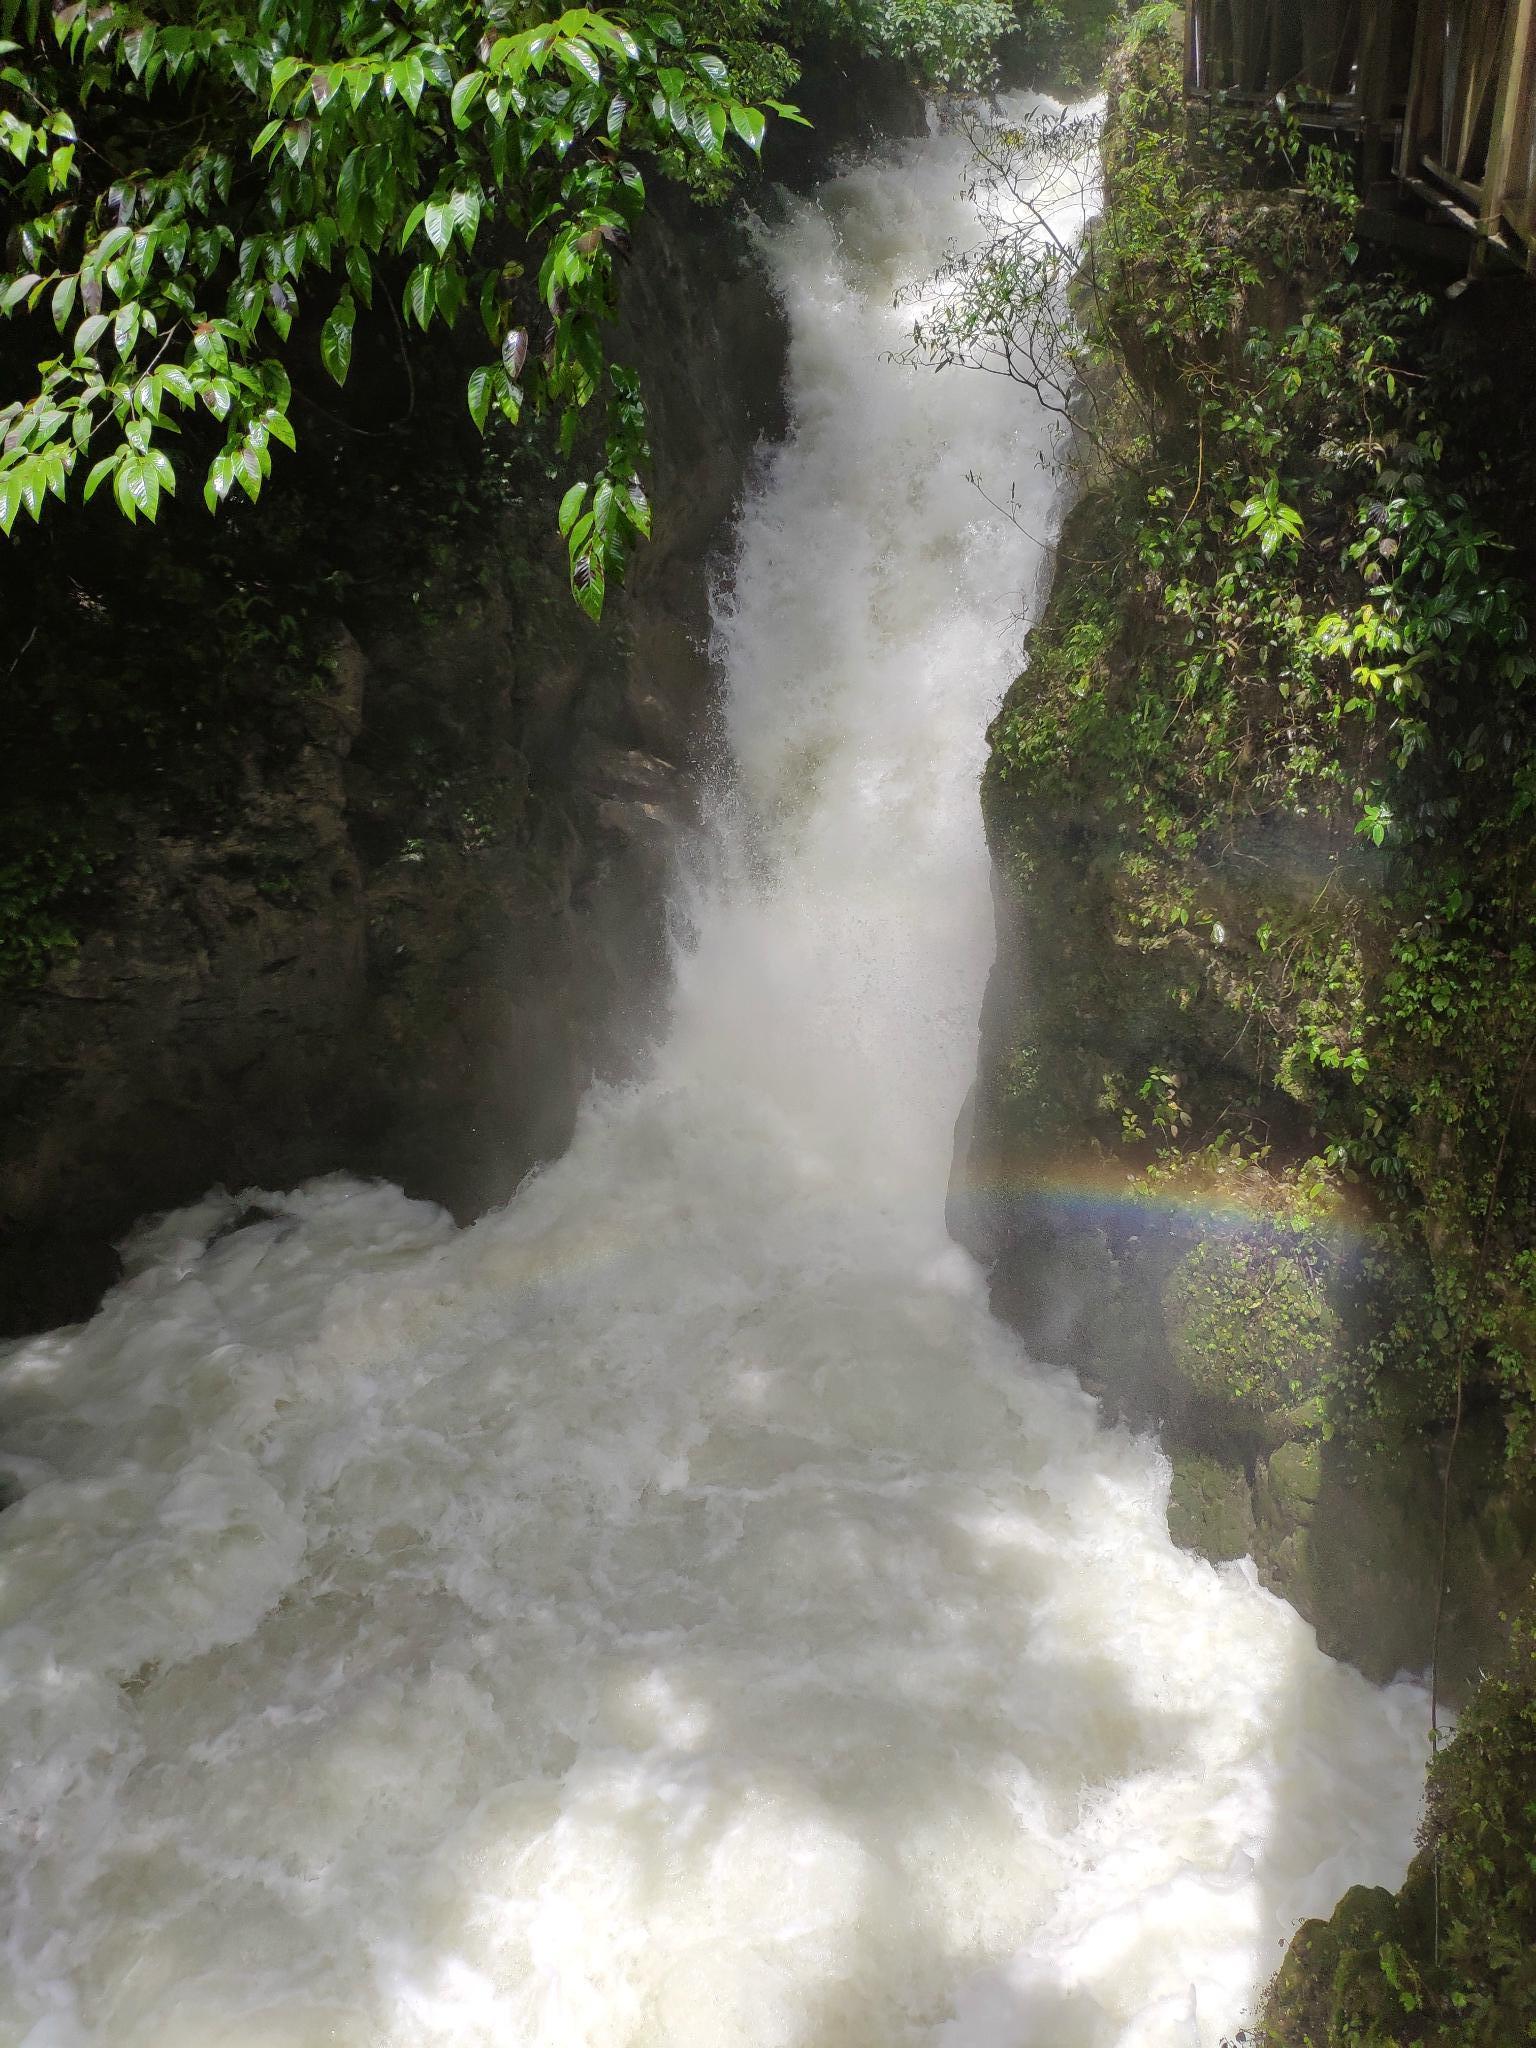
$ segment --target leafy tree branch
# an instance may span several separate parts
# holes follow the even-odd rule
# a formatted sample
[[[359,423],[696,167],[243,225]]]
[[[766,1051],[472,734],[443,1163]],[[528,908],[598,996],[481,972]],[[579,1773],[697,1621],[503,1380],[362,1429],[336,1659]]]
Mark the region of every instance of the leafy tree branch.
[[[607,360],[602,327],[615,311],[616,267],[646,202],[641,158],[721,173],[732,151],[759,152],[769,111],[796,118],[785,104],[736,98],[724,58],[695,44],[672,15],[573,8],[549,21],[515,0],[405,0],[386,8],[370,0],[165,0],[157,6],[0,0],[0,204],[8,224],[0,312],[25,326],[22,390],[0,402],[0,533],[77,492],[83,500],[107,485],[124,517],[152,519],[195,464],[211,509],[238,490],[255,500],[271,470],[274,447],[291,448],[294,352],[309,347],[338,386],[348,379],[359,312],[389,291],[414,328],[478,319],[487,353],[468,374],[465,399],[476,425],[549,414],[568,458],[585,412],[605,399],[606,445],[580,515],[567,522],[572,590],[595,618],[631,546],[649,531],[644,413],[634,374]]]

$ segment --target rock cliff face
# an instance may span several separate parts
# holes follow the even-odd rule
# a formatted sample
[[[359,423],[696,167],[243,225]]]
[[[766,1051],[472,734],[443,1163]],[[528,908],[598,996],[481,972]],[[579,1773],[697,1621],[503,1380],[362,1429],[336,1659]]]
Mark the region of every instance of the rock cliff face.
[[[341,515],[323,473],[284,510],[290,559],[361,557],[338,596],[309,602],[309,670],[262,705],[261,677],[221,738],[229,789],[208,817],[127,794],[113,810],[70,946],[53,949],[42,977],[0,994],[0,1294],[5,1328],[23,1330],[83,1313],[116,1271],[111,1243],[138,1215],[192,1198],[208,1185],[283,1184],[336,1168],[390,1177],[467,1215],[508,1196],[529,1167],[563,1148],[588,1078],[621,1070],[655,1022],[665,989],[664,879],[709,750],[708,592],[756,446],[779,429],[783,323],[740,229],[677,207],[652,214],[627,277],[618,357],[641,368],[651,405],[656,536],[598,630],[569,601],[547,475],[524,450],[456,501],[452,465],[479,460],[450,374],[451,418],[411,399],[408,423],[355,444],[317,424],[315,465],[368,460],[375,496]],[[208,661],[196,620],[236,588],[234,568],[193,573],[155,625],[160,665]],[[438,515],[413,525],[412,468],[437,463]],[[47,632],[16,656],[38,696],[49,690]],[[89,657],[108,675],[110,636]]]
[[[1064,806],[1058,779],[1007,776],[995,755],[983,791],[994,869],[998,953],[984,1008],[978,1082],[960,1140],[949,1208],[952,1232],[990,1268],[993,1304],[1041,1358],[1076,1368],[1113,1419],[1156,1430],[1174,1468],[1168,1521],[1175,1540],[1217,1561],[1251,1554],[1265,1583],[1316,1625],[1322,1646],[1380,1680],[1428,1667],[1434,1630],[1447,1427],[1408,1406],[1335,1433],[1321,1398],[1395,1286],[1411,1304],[1413,1276],[1367,1269],[1356,1217],[1285,1166],[1315,1149],[1318,1107],[1274,1084],[1273,1033],[1298,1032],[1305,981],[1284,986],[1255,946],[1245,870],[1261,875],[1267,905],[1285,877],[1298,897],[1366,895],[1378,884],[1370,863],[1325,817],[1298,820],[1261,844],[1235,831],[1219,864],[1130,841],[1089,801]],[[1442,1696],[1463,1695],[1501,1641],[1500,1614],[1520,1596],[1536,1556],[1536,1510],[1509,1478],[1501,1418],[1487,1411],[1468,1415],[1457,1447],[1449,1496],[1441,1659]],[[1235,1107],[1270,1138],[1270,1152],[1201,1158],[1188,1170],[1147,1163],[1158,1139],[1198,1140]],[[1148,891],[1201,905],[1185,927],[1151,929],[1143,913]]]

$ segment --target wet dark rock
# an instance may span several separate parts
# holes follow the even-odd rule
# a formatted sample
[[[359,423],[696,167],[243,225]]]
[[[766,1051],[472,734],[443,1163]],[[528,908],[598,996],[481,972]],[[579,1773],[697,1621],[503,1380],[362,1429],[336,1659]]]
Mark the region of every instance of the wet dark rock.
[[[261,1203],[245,1203],[210,1235],[205,1248],[210,1250],[223,1241],[247,1229],[263,1224],[282,1222],[281,1213]]]
[[[258,727],[238,768],[238,793],[211,828],[167,822],[149,793],[113,824],[120,850],[81,923],[79,944],[37,986],[0,994],[0,1331],[21,1333],[88,1314],[118,1270],[113,1244],[139,1216],[194,1200],[209,1185],[282,1187],[336,1168],[387,1177],[467,1218],[509,1197],[530,1167],[562,1151],[589,1079],[623,1074],[661,1015],[666,971],[664,885],[712,748],[715,681],[707,654],[710,578],[719,572],[755,449],[780,426],[783,320],[741,230],[723,218],[657,206],[628,269],[616,356],[641,368],[650,400],[655,532],[599,631],[571,603],[547,485],[525,452],[493,520],[461,518],[437,551],[448,572],[384,603],[338,602],[321,668],[290,696],[281,749]],[[378,505],[380,547],[411,557],[406,499]],[[283,517],[329,518],[324,479]]]
[[[1077,1369],[1110,1418],[1156,1432],[1174,1467],[1168,1521],[1176,1541],[1216,1561],[1251,1553],[1262,1581],[1315,1625],[1322,1647],[1378,1680],[1428,1669],[1434,1635],[1448,1422],[1403,1400],[1350,1430],[1333,1428],[1322,1393],[1336,1384],[1367,1297],[1353,1231],[1300,1220],[1283,1167],[1316,1149],[1317,1105],[1273,1082],[1250,1024],[1258,959],[1250,873],[1263,875],[1263,897],[1312,901],[1326,880],[1337,898],[1379,886],[1370,862],[1322,817],[1235,825],[1214,864],[1183,855],[1174,878],[1221,913],[1216,922],[1148,943],[1126,898],[1127,864],[1107,815],[1068,806],[1059,787],[1004,779],[994,767],[985,789],[999,949],[985,1000],[977,1087],[960,1131],[948,1212],[951,1231],[989,1268],[993,1309],[1020,1331],[1033,1356]],[[1526,1512],[1496,1413],[1469,1415],[1456,1451],[1449,1502],[1440,1668],[1442,1698],[1463,1699],[1502,1640],[1502,1625],[1536,1564],[1536,1512]],[[1146,1117],[1139,1076],[1167,1075],[1189,1131],[1215,1132],[1232,1104],[1270,1140],[1269,1155],[1225,1168],[1218,1188],[1145,1177],[1157,1136],[1126,1137],[1126,1125]]]

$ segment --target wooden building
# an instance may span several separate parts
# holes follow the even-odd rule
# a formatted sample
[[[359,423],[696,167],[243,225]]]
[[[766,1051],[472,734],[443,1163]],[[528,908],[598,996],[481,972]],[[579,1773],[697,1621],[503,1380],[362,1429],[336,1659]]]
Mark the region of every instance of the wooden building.
[[[1192,101],[1213,106],[1262,106],[1282,97],[1307,127],[1330,129],[1356,146],[1369,201],[1367,228],[1398,221],[1403,230],[1389,239],[1410,239],[1415,220],[1432,232],[1450,229],[1470,238],[1474,268],[1516,265],[1536,275],[1536,0],[1190,0],[1186,15],[1186,93]]]

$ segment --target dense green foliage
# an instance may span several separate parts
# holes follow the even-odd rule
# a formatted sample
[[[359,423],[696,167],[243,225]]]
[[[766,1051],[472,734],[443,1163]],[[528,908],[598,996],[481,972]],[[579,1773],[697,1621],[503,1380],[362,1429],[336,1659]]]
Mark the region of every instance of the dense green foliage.
[[[1407,1891],[1406,1910],[1428,1924],[1419,1937],[1376,1956],[1400,2008],[1380,2032],[1383,2041],[1471,2043],[1490,2048],[1536,2036],[1536,1661],[1536,1627],[1528,1616],[1512,1626],[1509,1652],[1504,1664],[1487,1678],[1431,1772],[1425,1851]]]
[[[760,152],[768,113],[799,119],[783,100],[808,43],[896,57],[925,84],[975,89],[990,77],[999,40],[1016,26],[1013,0],[704,1],[684,12],[572,9],[554,16],[521,0],[419,0],[391,13],[359,0],[200,0],[142,7],[134,0],[0,0],[0,213],[6,241],[0,312],[26,328],[0,406],[0,535],[72,493],[108,488],[125,518],[150,520],[192,469],[212,509],[237,490],[256,498],[279,447],[292,447],[295,364],[315,360],[338,385],[350,375],[356,326],[379,294],[415,330],[476,319],[486,344],[465,382],[473,422],[551,415],[569,460],[583,412],[602,398],[607,424],[596,474],[573,481],[560,512],[576,598],[595,616],[634,542],[647,534],[645,413],[634,373],[608,358],[604,330],[615,309],[617,270],[645,201],[643,162],[713,198],[730,187],[733,145]]]
[[[766,117],[733,97],[722,58],[693,48],[670,15],[609,16],[578,8],[547,22],[516,8],[418,0],[400,21],[361,0],[266,0],[238,9],[209,0],[155,18],[136,7],[3,0],[0,138],[9,161],[2,194],[14,253],[0,308],[58,336],[53,349],[35,334],[38,387],[0,408],[0,532],[78,486],[87,498],[107,482],[125,516],[155,518],[161,494],[178,488],[173,436],[204,411],[223,429],[205,466],[210,508],[238,488],[256,498],[278,445],[294,445],[285,350],[297,318],[310,311],[312,344],[338,385],[348,378],[358,308],[398,288],[403,317],[421,330],[476,309],[488,348],[467,379],[468,408],[482,430],[494,408],[515,424],[525,405],[558,415],[567,454],[581,413],[607,385],[608,430],[599,474],[573,486],[562,510],[574,589],[594,615],[633,538],[646,534],[644,417],[632,372],[606,361],[601,327],[614,310],[615,267],[644,202],[638,153],[720,162],[730,137],[760,148]]]

